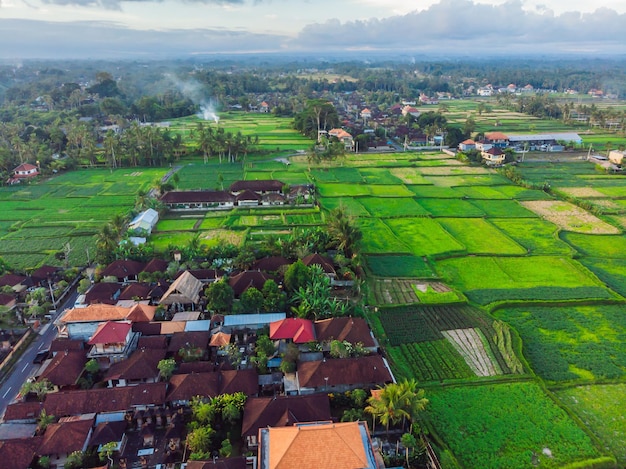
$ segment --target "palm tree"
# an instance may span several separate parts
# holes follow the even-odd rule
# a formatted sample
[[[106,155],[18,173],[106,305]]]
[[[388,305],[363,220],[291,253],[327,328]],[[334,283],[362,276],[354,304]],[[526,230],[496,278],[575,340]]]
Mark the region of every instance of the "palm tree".
[[[115,230],[111,224],[105,224],[97,234],[95,243],[97,250],[99,259],[105,263],[110,262],[114,256],[114,252],[117,247],[117,239]]]
[[[381,424],[385,425],[388,433],[390,424],[395,425],[402,421],[404,426],[404,422],[408,419],[413,424],[417,418],[420,412],[424,410],[428,402],[424,395],[424,389],[417,389],[417,381],[414,379],[397,383],[392,383],[382,387],[380,392],[370,397],[365,411],[373,415]]]
[[[362,237],[362,232],[347,213],[343,206],[340,206],[333,210],[329,216],[328,229],[329,234],[333,237],[339,250],[342,250],[347,258],[351,258],[355,254],[355,250]]]

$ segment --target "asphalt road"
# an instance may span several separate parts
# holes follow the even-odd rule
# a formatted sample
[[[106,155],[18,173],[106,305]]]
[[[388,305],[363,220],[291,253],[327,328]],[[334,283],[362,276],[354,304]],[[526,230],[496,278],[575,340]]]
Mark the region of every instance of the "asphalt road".
[[[17,360],[10,374],[0,387],[0,416],[3,416],[7,406],[16,398],[22,385],[26,379],[34,375],[41,365],[32,363],[37,353],[48,348],[56,336],[56,328],[53,324],[54,320],[59,316],[67,309],[73,307],[78,295],[75,289],[67,296],[60,307],[57,308],[57,312],[49,323],[45,325],[35,339]]]

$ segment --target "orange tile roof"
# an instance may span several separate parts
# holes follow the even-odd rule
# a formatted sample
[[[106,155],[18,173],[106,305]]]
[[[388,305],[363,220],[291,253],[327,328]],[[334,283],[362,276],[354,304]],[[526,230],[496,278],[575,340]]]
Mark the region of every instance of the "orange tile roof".
[[[485,137],[489,140],[508,140],[509,138],[507,135],[501,132],[487,132],[486,134],[485,132]]]
[[[291,469],[301,467],[314,467],[318,469],[354,469],[371,467],[364,448],[363,441],[358,422],[348,422],[343,423],[288,427],[277,427],[268,429],[269,439],[269,462],[268,469]]]
[[[65,323],[74,322],[85,322],[122,320],[126,318],[129,313],[129,308],[120,307],[111,305],[101,304],[92,304],[85,308],[75,308],[70,310],[62,317],[61,322]]]

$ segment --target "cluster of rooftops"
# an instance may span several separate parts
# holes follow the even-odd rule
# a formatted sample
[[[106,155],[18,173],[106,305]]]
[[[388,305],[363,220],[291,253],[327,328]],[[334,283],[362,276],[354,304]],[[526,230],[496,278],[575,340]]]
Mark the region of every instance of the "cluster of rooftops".
[[[55,322],[59,335],[52,343],[49,355],[36,374],[36,381],[48,380],[54,387],[41,401],[30,394],[20,397],[7,408],[0,432],[12,432],[12,438],[0,442],[0,458],[16,469],[30,467],[35,457],[47,456],[60,468],[71,452],[100,448],[111,440],[118,443],[116,459],[129,467],[138,464],[173,466],[183,462],[186,417],[191,399],[198,395],[208,398],[242,391],[248,397],[243,414],[242,444],[258,456],[247,458],[215,461],[189,463],[187,468],[232,467],[295,467],[304,464],[302,448],[321,440],[338,455],[328,463],[320,453],[315,467],[382,467],[372,449],[368,429],[363,423],[335,423],[330,415],[329,392],[341,392],[356,388],[371,389],[393,381],[393,377],[366,322],[362,318],[341,317],[315,321],[289,317],[283,312],[262,314],[216,315],[204,320],[201,296],[205,286],[224,275],[214,270],[184,271],[171,283],[143,284],[137,280],[140,272],[163,271],[165,262],[154,260],[147,263],[116,261],[103,270],[102,275],[115,277],[119,282],[96,282],[79,306],[68,310]],[[278,351],[268,362],[269,373],[260,375],[250,362],[261,329],[267,330]],[[370,354],[354,358],[333,358],[329,355],[330,343],[335,340],[359,344]],[[282,374],[280,353],[290,342],[300,349],[296,372]],[[185,306],[170,321],[155,321],[158,302]],[[84,390],[85,366],[92,359],[99,364],[100,380]],[[171,377],[165,381],[158,368],[159,361],[173,357],[177,365]],[[34,437],[36,422],[42,411],[59,419]],[[255,275],[243,281],[232,276],[238,295],[252,285],[260,270],[254,270]],[[225,345],[238,348],[243,358],[234,365],[223,352]],[[306,262],[323,264],[322,269],[332,271],[332,262],[320,255],[312,255]],[[282,259],[267,258],[258,262],[274,268],[282,263]],[[156,450],[162,442],[168,443],[162,450]],[[311,343],[319,344],[312,353]],[[355,456],[361,462],[353,466]]]

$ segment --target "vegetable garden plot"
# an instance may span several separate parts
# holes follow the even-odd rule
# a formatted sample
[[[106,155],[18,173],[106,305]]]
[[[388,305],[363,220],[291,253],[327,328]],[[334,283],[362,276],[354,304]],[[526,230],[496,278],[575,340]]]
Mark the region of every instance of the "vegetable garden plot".
[[[469,254],[519,255],[525,255],[527,250],[505,235],[494,226],[487,221],[481,218],[464,219],[454,218],[444,218],[437,220],[456,240],[463,244]]]
[[[378,315],[392,347],[405,343],[430,341],[444,338],[440,331],[447,330],[469,328],[477,326],[482,315],[472,307],[465,305],[425,306],[412,305],[392,308],[380,308]]]
[[[424,218],[402,218],[400,219],[386,219],[385,224],[390,227],[394,234],[408,246],[413,254],[420,256],[427,256],[449,254],[457,252],[463,252],[466,248],[453,238],[442,226],[432,219]]]
[[[606,446],[616,456],[619,467],[626,466],[626,419],[623,412],[626,407],[626,384],[608,384],[605,385],[579,386],[555,392],[560,400],[580,418],[583,422]]]
[[[579,462],[581,467],[591,467],[589,462],[586,466],[582,461],[601,457],[588,435],[580,429],[568,414],[549,399],[537,384],[530,382],[458,387],[451,387],[440,389],[430,388],[427,396],[430,402],[426,410],[426,417],[430,427],[446,442],[462,467],[486,469],[525,469],[536,466],[542,468],[559,468],[571,463]],[[544,454],[544,449],[550,450],[551,458]]]
[[[193,230],[198,221],[203,219],[200,217],[196,218],[185,218],[167,219],[163,219],[159,220],[154,231],[154,232],[181,231],[186,231]]]
[[[417,303],[419,300],[412,287],[412,280],[392,279],[373,279],[371,291],[374,298],[374,304],[391,305]]]
[[[430,278],[435,275],[428,263],[421,257],[410,255],[367,255],[365,258],[367,266],[372,275],[383,277],[403,277]]]
[[[521,202],[524,206],[565,230],[584,233],[603,234],[618,234],[619,230],[579,207],[567,202],[557,201],[527,201]]]
[[[471,328],[466,329],[461,329],[442,331],[444,336],[463,358],[474,373],[478,376],[494,376],[503,373],[497,362],[493,357],[493,353],[490,349],[485,337],[479,329]]]
[[[446,339],[425,342],[404,344],[394,347],[389,347],[385,350],[389,356],[394,374],[397,380],[415,378],[420,382],[437,381],[453,379],[473,378],[475,374],[465,361]]]
[[[509,219],[493,218],[490,222],[534,255],[562,255],[571,257],[575,252],[571,246],[559,239],[558,234],[558,227],[550,222],[539,218],[529,219]]]

